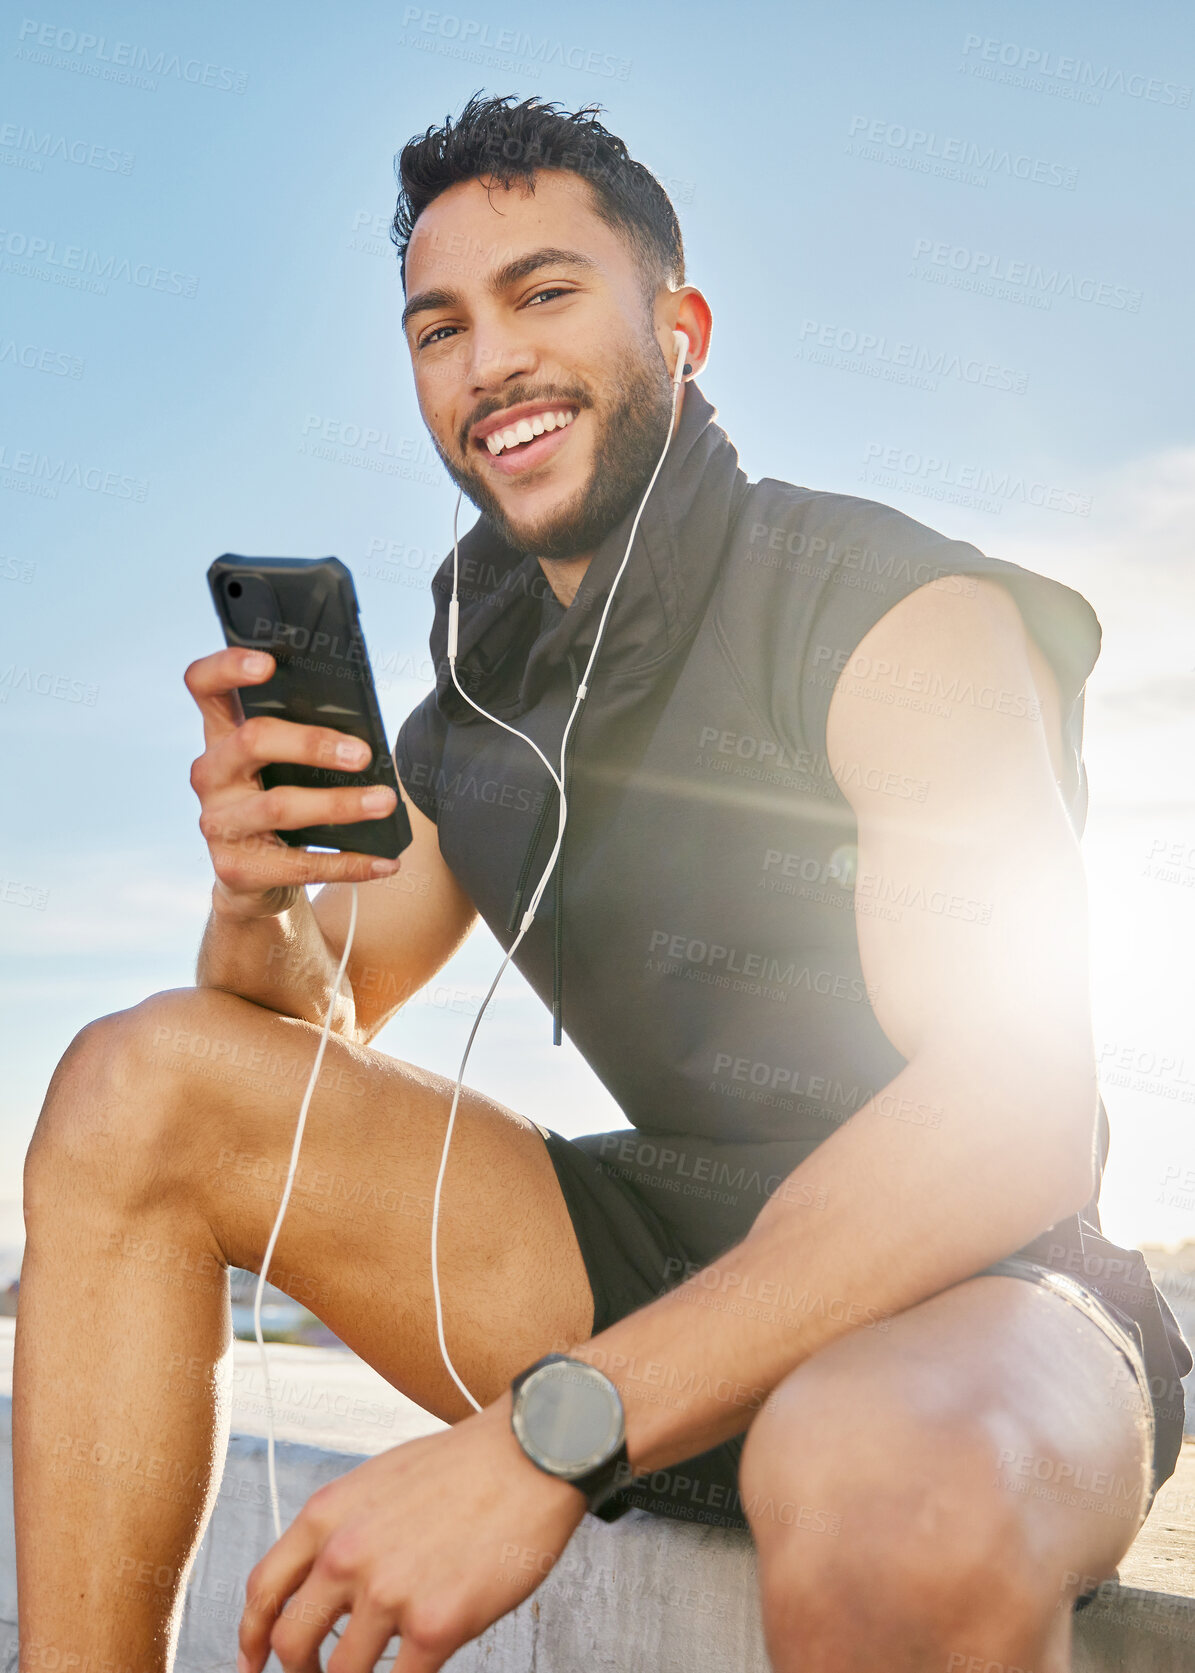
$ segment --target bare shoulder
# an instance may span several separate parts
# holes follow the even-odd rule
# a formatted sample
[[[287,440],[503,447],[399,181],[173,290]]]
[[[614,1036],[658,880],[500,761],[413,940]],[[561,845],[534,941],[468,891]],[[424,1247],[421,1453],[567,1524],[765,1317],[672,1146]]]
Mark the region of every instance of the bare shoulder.
[[[1023,746],[1027,730],[1042,740],[1055,784],[1062,780],[1064,754],[1061,707],[1057,681],[1049,661],[1029,631],[1015,599],[1005,586],[988,576],[946,575],[907,594],[877,621],[859,643],[836,682],[827,717],[827,751],[831,759],[855,763],[874,757],[928,755],[941,767],[940,752],[946,747],[989,746],[1000,734]],[[854,806],[855,798],[845,783],[842,789]]]

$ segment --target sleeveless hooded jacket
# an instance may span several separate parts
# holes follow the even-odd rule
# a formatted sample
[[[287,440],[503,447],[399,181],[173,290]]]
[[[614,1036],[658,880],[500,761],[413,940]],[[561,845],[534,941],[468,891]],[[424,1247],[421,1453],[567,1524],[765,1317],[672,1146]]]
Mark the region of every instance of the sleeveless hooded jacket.
[[[1100,652],[1101,626],[1088,601],[1065,585],[946,537],[885,504],[768,479],[749,483],[709,401],[689,382],[679,426],[646,506],[569,743],[568,814],[561,856],[513,961],[570,1036],[634,1128],[657,1144],[689,1143],[697,1154],[780,1154],[788,1172],[906,1064],[877,1023],[860,963],[855,924],[856,820],[826,761],[825,721],[834,684],[862,637],[896,602],[923,584],[962,589],[968,576],[989,576],[1007,587],[1058,680],[1065,745],[1063,796],[1077,836],[1088,811],[1082,740],[1084,684]],[[442,856],[502,946],[508,950],[556,839],[558,793],[534,750],[477,713],[453,686],[446,655],[452,551],[432,580],[435,615],[429,642],[438,683],[403,722],[394,761],[410,799],[437,824]],[[459,680],[477,703],[534,739],[559,772],[560,741],[639,502],[599,545],[567,610],[554,596],[536,557],[512,550],[483,515],[460,541]],[[1193,1358],[1140,1253],[1109,1244],[1099,1229],[1098,1188],[1087,1207],[1017,1252],[1084,1280],[1133,1321],[1147,1358],[1158,1421],[1155,1479],[1172,1474],[1182,1436],[1182,1385]],[[911,672],[897,696],[911,705],[971,701],[1027,705],[1025,694],[936,691]],[[1106,1161],[1110,1129],[1099,1101],[1099,1172]],[[889,794],[922,798],[926,786],[893,780]]]

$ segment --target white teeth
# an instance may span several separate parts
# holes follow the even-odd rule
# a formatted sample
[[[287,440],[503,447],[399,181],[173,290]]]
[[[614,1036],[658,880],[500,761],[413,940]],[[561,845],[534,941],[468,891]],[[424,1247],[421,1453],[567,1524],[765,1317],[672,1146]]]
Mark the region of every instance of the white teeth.
[[[483,438],[486,446],[492,456],[497,456],[505,450],[533,440],[540,435],[565,427],[573,422],[575,414],[563,411],[539,413],[530,419],[521,419],[514,425],[503,430],[491,432]]]

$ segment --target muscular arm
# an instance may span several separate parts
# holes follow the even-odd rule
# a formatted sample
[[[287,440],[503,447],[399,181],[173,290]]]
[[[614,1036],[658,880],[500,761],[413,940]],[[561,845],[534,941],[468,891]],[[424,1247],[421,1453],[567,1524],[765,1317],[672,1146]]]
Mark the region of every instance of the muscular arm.
[[[1097,1093],[1089,998],[1086,889],[1079,848],[1062,803],[1057,694],[1048,668],[1004,589],[986,579],[960,593],[922,586],[887,613],[857,648],[871,670],[882,664],[932,668],[950,680],[1041,698],[1005,711],[957,701],[948,716],[884,703],[845,672],[835,689],[826,739],[831,765],[856,814],[858,831],[857,931],[862,965],[879,1021],[907,1066],[787,1177],[741,1243],[681,1286],[570,1352],[603,1367],[623,1394],[632,1467],[661,1469],[737,1434],[785,1373],[852,1328],[872,1328],[1015,1250],[1086,1203],[1092,1192]],[[852,763],[910,774],[931,786],[922,804],[862,788]],[[929,904],[906,907],[895,921],[859,908],[885,877]]]

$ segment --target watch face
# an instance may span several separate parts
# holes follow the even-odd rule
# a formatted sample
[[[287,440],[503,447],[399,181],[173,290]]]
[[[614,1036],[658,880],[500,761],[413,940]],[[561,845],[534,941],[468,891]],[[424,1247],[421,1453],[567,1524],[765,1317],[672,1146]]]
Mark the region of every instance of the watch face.
[[[515,1431],[525,1450],[542,1468],[564,1476],[581,1476],[608,1460],[618,1450],[623,1438],[623,1413],[616,1392],[599,1371],[584,1364],[569,1361],[540,1368],[522,1383],[512,1416]]]

